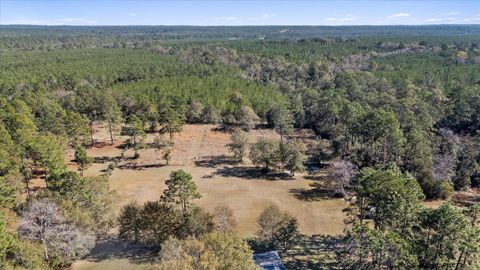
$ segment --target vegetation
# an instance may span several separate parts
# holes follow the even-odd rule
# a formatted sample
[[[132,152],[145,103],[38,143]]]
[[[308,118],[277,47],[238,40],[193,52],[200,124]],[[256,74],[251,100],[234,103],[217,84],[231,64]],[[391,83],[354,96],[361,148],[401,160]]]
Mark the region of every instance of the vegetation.
[[[231,152],[233,152],[235,159],[241,162],[247,154],[248,152],[249,141],[248,140],[247,133],[244,131],[239,129],[234,132],[231,137],[231,141],[232,141],[228,146]]]
[[[108,133],[108,142],[114,145],[119,132],[129,138],[121,147],[133,150],[137,162],[142,149],[152,146],[144,141],[149,132],[170,138],[171,143],[155,142],[167,166],[172,158],[172,145],[185,123],[211,123],[223,130],[234,130],[229,148],[239,163],[246,158],[266,171],[287,170],[293,176],[306,170],[306,163],[314,163],[314,154],[320,157],[318,166],[329,165],[337,190],[348,204],[348,222],[351,226],[342,238],[337,254],[344,269],[474,269],[479,267],[479,209],[477,205],[447,203],[433,209],[422,207],[423,199],[448,199],[454,194],[478,190],[480,183],[480,87],[480,29],[477,25],[439,26],[284,27],[280,26],[250,27],[149,27],[84,27],[0,26],[0,226],[0,269],[62,269],[89,253],[99,235],[108,231],[118,220],[119,238],[160,248],[159,269],[255,269],[248,244],[235,233],[235,220],[230,209],[220,205],[211,214],[193,203],[201,196],[190,174],[182,170],[172,172],[162,198],[139,205],[135,203],[125,205],[118,216],[114,216],[115,193],[109,190],[108,177],[120,156],[105,175],[84,178],[83,173],[94,160],[87,155],[86,145],[99,146],[95,127],[103,125]],[[265,208],[258,220],[260,229],[254,241],[265,249],[286,249],[299,238],[297,219],[273,206]],[[254,142],[248,140],[249,130],[271,128],[279,134],[279,141],[263,137]],[[65,154],[74,149],[79,173],[70,170],[65,161]],[[299,129],[311,131],[309,138],[295,137]],[[303,140],[311,140],[317,149],[305,145]],[[43,182],[32,189],[32,183]]]
[[[182,239],[194,236],[200,236],[206,233],[213,231],[214,225],[213,216],[193,204],[192,200],[200,198],[201,194],[197,190],[196,186],[192,179],[191,175],[182,170],[171,172],[170,179],[166,181],[167,187],[159,201],[151,202],[146,202],[142,207],[134,203],[124,206],[119,216],[118,221],[120,226],[119,231],[119,235],[122,239],[159,246],[170,237],[176,237]]]
[[[91,157],[89,157],[85,149],[85,148],[80,145],[77,145],[75,151],[75,160],[78,165],[78,169],[79,169],[81,175],[83,176],[83,172],[92,164],[93,160]]]
[[[188,173],[182,170],[178,170],[180,171],[175,171],[170,174],[170,179],[165,182],[167,186],[166,190],[165,190],[161,199],[166,202],[175,204],[180,206],[181,210],[186,217],[189,213],[191,206],[190,204],[192,200],[201,198],[201,194],[197,190],[196,184],[192,181],[192,176]]]
[[[279,151],[280,151],[279,146],[275,141],[270,140],[266,138],[261,138],[251,146],[249,156],[251,160],[254,164],[263,165],[264,170],[268,172],[270,168],[276,166],[280,160]]]
[[[178,240],[172,237],[163,244],[160,254],[161,263],[154,269],[224,269],[253,270],[258,268],[253,262],[251,249],[245,241],[236,235],[229,233],[210,233],[198,239]]]
[[[297,236],[298,236],[297,220],[289,214],[281,211],[277,206],[269,206],[259,215],[258,222],[260,228],[257,234],[259,242],[264,245],[267,250],[272,249],[284,249],[294,244]]]
[[[435,269],[447,268],[466,269],[475,268],[478,264],[478,258],[469,258],[471,252],[480,248],[477,238],[472,233],[479,230],[477,216],[479,205],[473,205],[463,210],[459,210],[450,203],[446,203],[436,209],[423,208],[420,204],[421,192],[420,188],[414,179],[408,174],[403,174],[395,167],[376,170],[367,168],[360,171],[355,188],[359,197],[352,206],[355,210],[352,213],[353,228],[347,232],[344,241],[345,245],[338,253],[345,267],[355,269],[384,268],[406,268]],[[366,223],[366,219],[373,221],[373,228]]]

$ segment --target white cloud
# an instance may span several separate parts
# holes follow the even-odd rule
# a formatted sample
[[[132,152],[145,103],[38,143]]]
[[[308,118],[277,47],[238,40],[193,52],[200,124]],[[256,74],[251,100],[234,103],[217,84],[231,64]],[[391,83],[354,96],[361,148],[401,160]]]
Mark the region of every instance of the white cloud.
[[[132,16],[133,17],[138,15],[134,12],[132,12],[128,14],[130,15],[128,16]]]
[[[388,18],[401,18],[410,17],[412,16],[408,13],[403,12],[394,14],[388,16]]]
[[[463,19],[462,21],[465,22],[469,23],[474,22],[480,22],[480,14],[478,15],[477,16],[477,17]]]
[[[241,23],[245,21],[256,21],[269,20],[276,16],[275,14],[269,13],[265,13],[258,16],[245,18],[233,16],[226,16],[218,17],[214,17],[213,20],[219,21],[223,21],[231,23]]]
[[[449,22],[456,21],[457,19],[453,17],[444,17],[440,18],[429,18],[423,21],[426,23],[432,23]]]
[[[241,18],[232,16],[227,16],[223,17],[215,17],[212,19],[219,21],[223,21],[239,23],[243,22],[243,20]]]
[[[268,13],[264,13],[259,16],[255,17],[249,17],[248,19],[253,21],[264,20],[268,20],[276,16],[275,14]]]
[[[225,17],[225,20],[230,21],[234,21],[241,20],[239,18],[235,17]]]
[[[362,19],[362,17],[354,15],[349,14],[343,17],[336,18],[332,17],[327,18],[323,19],[328,22],[350,22],[355,21],[361,19]]]
[[[455,11],[451,11],[453,12],[449,12],[441,14],[443,16],[453,16],[462,14],[461,12]]]

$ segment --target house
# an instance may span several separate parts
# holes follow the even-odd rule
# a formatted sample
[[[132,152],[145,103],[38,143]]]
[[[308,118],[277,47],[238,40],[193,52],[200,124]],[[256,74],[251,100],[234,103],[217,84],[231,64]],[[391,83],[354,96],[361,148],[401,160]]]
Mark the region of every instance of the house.
[[[286,269],[282,262],[282,261],[277,251],[270,251],[270,252],[254,254],[253,258],[256,264],[265,270],[284,270]]]

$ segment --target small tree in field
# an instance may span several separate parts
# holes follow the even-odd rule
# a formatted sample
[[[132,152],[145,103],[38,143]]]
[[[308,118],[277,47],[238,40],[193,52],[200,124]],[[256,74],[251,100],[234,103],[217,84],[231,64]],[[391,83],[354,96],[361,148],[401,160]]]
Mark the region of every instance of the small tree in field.
[[[264,169],[268,172],[271,167],[276,165],[280,159],[279,150],[279,144],[272,140],[265,138],[261,138],[251,146],[249,156],[251,161],[255,164],[260,164],[264,165]]]
[[[126,135],[130,136],[129,142],[129,146],[133,148],[134,150],[134,157],[138,159],[139,155],[138,150],[142,147],[143,141],[146,135],[144,129],[143,123],[137,116],[133,115],[131,115],[128,122],[129,125],[125,130]]]
[[[242,130],[238,129],[232,134],[231,138],[231,142],[232,141],[228,146],[231,152],[233,152],[235,159],[241,162],[246,155],[248,150],[248,139],[247,132],[246,132]]]
[[[274,126],[275,129],[280,136],[281,140],[282,144],[284,136],[290,134],[293,130],[294,124],[294,120],[292,114],[289,110],[284,108],[279,107],[275,109],[274,109],[272,113],[272,118]]]
[[[107,94],[106,96],[105,94],[104,105],[105,105],[104,110],[104,117],[108,125],[108,129],[111,143],[113,146],[115,138],[114,137],[114,133],[118,130],[119,126],[122,122],[122,113],[119,106],[118,107],[117,101],[113,98],[111,94]]]
[[[167,166],[168,164],[169,166],[169,163],[172,157],[171,154],[171,151],[172,153],[171,149],[168,148],[167,150],[166,148],[163,154],[163,158],[165,161]]]
[[[167,188],[162,195],[161,199],[166,202],[173,203],[180,206],[182,213],[186,216],[188,215],[192,200],[201,198],[201,194],[198,192],[197,187],[193,181],[191,174],[188,173],[182,170],[174,171],[170,174],[170,178],[166,182]]]
[[[77,145],[75,151],[75,160],[78,165],[78,171],[79,169],[81,175],[83,176],[84,171],[93,163],[93,158],[88,156],[88,155],[84,147],[80,145]]]
[[[264,210],[260,215],[257,221],[260,227],[260,228],[257,234],[260,240],[266,247],[273,248],[285,248],[292,244],[298,235],[297,220],[286,212],[282,212],[278,207],[272,205],[264,209]]]
[[[162,124],[164,128],[160,130],[168,133],[171,141],[173,141],[173,137],[174,133],[180,132],[184,123],[186,119],[185,115],[186,111],[186,105],[184,101],[181,97],[177,96],[166,98],[161,101],[158,108],[160,116],[160,124]]]
[[[79,113],[67,110],[64,119],[64,125],[66,134],[69,139],[69,143],[73,144],[82,143],[86,143],[88,139],[90,131],[89,126],[89,121],[87,117]]]
[[[305,171],[305,167],[303,163],[306,161],[305,150],[305,146],[303,143],[296,141],[292,141],[280,145],[280,149],[282,161],[286,169],[290,171],[292,176],[295,175],[295,172],[301,172]]]
[[[131,202],[123,207],[118,218],[119,228],[119,237],[124,240],[137,242],[140,241],[140,236],[142,227],[141,226],[141,212],[142,208],[135,202]]]

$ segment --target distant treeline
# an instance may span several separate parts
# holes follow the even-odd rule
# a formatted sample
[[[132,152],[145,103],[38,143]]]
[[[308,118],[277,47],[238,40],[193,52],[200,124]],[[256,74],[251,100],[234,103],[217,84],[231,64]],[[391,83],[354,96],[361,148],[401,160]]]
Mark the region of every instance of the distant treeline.
[[[325,38],[341,40],[354,40],[359,37],[413,36],[446,37],[459,37],[463,40],[474,39],[480,35],[480,27],[476,25],[446,25],[412,26],[39,26],[17,25],[0,25],[0,50],[43,50],[81,48],[136,48],[150,45],[157,42],[174,41],[178,46],[178,41],[189,41],[262,40],[292,40],[303,41],[308,40],[312,41],[323,42]]]
[[[38,35],[75,36],[81,35],[92,36],[102,36],[109,35],[116,36],[120,35],[125,36],[153,36],[179,38],[224,38],[228,37],[249,38],[256,38],[259,36],[264,36],[270,38],[304,38],[324,36],[374,36],[397,35],[476,35],[480,34],[480,27],[477,25],[442,25],[398,26],[44,26],[22,25],[2,25],[0,28],[4,36]]]

